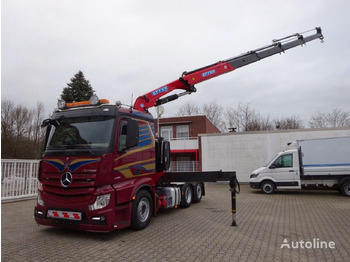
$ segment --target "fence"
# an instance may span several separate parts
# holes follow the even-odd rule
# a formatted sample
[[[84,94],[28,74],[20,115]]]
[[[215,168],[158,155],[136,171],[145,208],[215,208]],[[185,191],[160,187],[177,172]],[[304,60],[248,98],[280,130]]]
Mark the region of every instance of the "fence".
[[[197,161],[171,161],[169,171],[174,172],[184,172],[189,171],[193,172],[195,171],[199,171],[199,162]]]
[[[37,193],[38,182],[37,177],[39,165],[39,160],[24,160],[2,159],[1,162],[1,201],[3,202],[21,199],[26,198],[36,197]],[[199,171],[199,166],[197,161],[178,161],[176,162],[171,162],[170,166],[169,171],[177,172],[190,171]]]
[[[39,160],[24,160],[2,159],[1,162],[1,201],[4,202],[19,199],[32,197],[36,197],[37,193],[38,182],[37,177],[39,165]]]

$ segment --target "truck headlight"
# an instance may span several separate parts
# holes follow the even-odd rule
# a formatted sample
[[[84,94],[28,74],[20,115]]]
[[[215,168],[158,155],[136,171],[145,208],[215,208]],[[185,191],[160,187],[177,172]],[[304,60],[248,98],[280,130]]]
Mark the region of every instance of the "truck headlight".
[[[109,204],[111,194],[104,194],[106,195],[101,195],[97,196],[96,201],[91,205],[89,205],[89,209],[90,211],[104,208],[105,207]]]
[[[255,178],[260,174],[258,173],[254,174],[254,173],[250,175],[250,178]]]
[[[44,206],[44,202],[41,197],[41,193],[39,192],[38,191],[37,202],[38,204],[42,206]]]

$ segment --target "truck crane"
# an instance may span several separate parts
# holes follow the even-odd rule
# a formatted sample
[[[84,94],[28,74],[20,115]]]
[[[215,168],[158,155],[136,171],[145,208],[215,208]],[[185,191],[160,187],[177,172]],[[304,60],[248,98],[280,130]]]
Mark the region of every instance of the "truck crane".
[[[90,231],[107,232],[128,227],[139,230],[145,228],[160,209],[183,207],[187,208],[193,203],[198,203],[205,194],[204,182],[229,181],[232,207],[232,226],[236,226],[236,192],[238,183],[235,171],[183,172],[169,172],[170,158],[170,142],[155,136],[154,119],[147,109],[176,99],[181,96],[195,92],[194,85],[272,55],[280,53],[318,38],[323,39],[321,28],[315,28],[316,32],[308,36],[301,34],[295,34],[278,40],[274,40],[272,44],[223,61],[188,72],[184,72],[180,78],[137,98],[133,106],[124,108],[121,104],[109,104],[108,100],[99,98],[95,95],[88,101],[68,103],[59,100],[58,107],[50,118],[43,121],[42,127],[46,127],[44,151],[40,164],[38,175],[39,184],[37,202],[34,208],[34,219],[40,225],[55,226]],[[184,92],[163,98],[163,96],[177,89],[182,89]]]
[[[138,97],[134,104],[133,108],[142,111],[146,111],[150,108],[156,106],[175,100],[182,96],[196,92],[196,89],[194,85],[232,71],[236,69],[258,61],[276,54],[284,53],[287,50],[295,47],[304,45],[308,42],[316,39],[320,39],[322,43],[324,38],[320,27],[316,27],[314,30],[310,30],[304,33],[298,33],[279,39],[272,40],[272,44],[250,51],[238,56],[231,58],[197,69],[188,72],[184,72],[179,79],[169,83],[148,93]],[[160,98],[177,89],[185,90],[184,92],[177,94],[171,95],[165,98]],[[305,33],[309,33],[315,30],[314,34],[304,36]]]

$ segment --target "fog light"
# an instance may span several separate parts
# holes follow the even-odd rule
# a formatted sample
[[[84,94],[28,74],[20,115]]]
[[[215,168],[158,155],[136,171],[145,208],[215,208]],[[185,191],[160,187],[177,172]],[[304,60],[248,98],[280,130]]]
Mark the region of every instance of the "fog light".
[[[103,216],[97,216],[90,218],[94,221],[104,221],[107,219]]]
[[[105,207],[109,204],[111,194],[107,194],[105,195],[101,195],[97,196],[95,203],[94,203],[91,205],[89,205],[89,209],[90,211],[104,208]]]

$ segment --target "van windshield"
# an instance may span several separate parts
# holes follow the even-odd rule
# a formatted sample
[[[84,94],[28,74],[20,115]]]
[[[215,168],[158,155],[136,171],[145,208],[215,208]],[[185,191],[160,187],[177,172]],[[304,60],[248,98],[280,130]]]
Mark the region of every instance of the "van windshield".
[[[56,120],[52,120],[48,130],[48,138],[46,146],[46,151],[54,150],[56,152],[68,149],[80,150],[94,150],[105,151],[110,149],[111,145],[113,130],[114,117],[98,116],[90,116],[88,117],[66,118]]]
[[[268,161],[266,165],[263,166],[266,167],[270,166],[270,165],[275,159],[278,155],[279,154],[275,155],[270,161]]]

